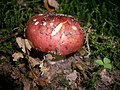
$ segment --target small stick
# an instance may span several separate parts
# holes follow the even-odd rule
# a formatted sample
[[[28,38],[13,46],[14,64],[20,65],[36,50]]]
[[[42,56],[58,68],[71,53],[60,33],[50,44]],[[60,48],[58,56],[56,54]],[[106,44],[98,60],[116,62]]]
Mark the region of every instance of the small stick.
[[[16,33],[12,34],[12,35],[5,38],[0,39],[0,43],[1,43],[9,39],[18,35],[18,33]]]
[[[86,32],[86,42],[88,51],[88,55],[84,57],[88,58],[89,58],[89,57],[91,53],[90,52],[89,39],[89,35],[91,31],[91,25]]]
[[[46,81],[43,79],[39,77],[38,77],[37,73],[34,72],[31,66],[28,66],[28,67],[30,70],[32,74],[36,81],[38,81],[41,86],[43,87],[44,86],[45,88],[46,84]]]

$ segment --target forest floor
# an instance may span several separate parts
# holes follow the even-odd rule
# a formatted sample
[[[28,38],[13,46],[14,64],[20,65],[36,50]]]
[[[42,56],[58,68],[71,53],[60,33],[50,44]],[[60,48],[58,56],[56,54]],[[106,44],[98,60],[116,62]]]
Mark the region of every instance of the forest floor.
[[[115,1],[111,0],[106,1],[92,0],[91,1],[87,0],[51,0],[54,1],[58,1],[60,7],[54,12],[58,14],[63,14],[70,15],[76,18],[79,22],[84,32],[84,43],[82,48],[78,51],[67,56],[63,57],[56,57],[56,60],[50,61],[55,58],[53,55],[46,53],[39,52],[31,48],[31,51],[29,48],[25,49],[24,47],[25,43],[23,43],[24,38],[24,30],[26,22],[33,16],[37,14],[44,13],[49,13],[46,9],[43,4],[43,0],[12,0],[8,2],[8,0],[0,0],[0,7],[0,90],[119,90],[120,86],[120,32],[119,34],[120,24],[119,18],[120,10],[120,5],[118,0]],[[20,38],[19,43],[15,40]]]

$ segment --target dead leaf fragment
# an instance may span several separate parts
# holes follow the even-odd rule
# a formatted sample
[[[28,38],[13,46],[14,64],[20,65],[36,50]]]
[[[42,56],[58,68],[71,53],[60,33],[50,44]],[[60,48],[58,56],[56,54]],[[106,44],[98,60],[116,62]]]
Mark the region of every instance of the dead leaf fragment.
[[[24,0],[17,0],[17,4],[19,5],[23,5],[24,4]]]
[[[52,12],[56,10],[56,8],[57,10],[59,5],[58,2],[55,0],[44,0],[44,4],[45,8],[49,11],[47,12]]]
[[[28,59],[30,63],[31,66],[34,67],[35,67],[35,66],[40,64],[39,60],[36,58],[34,58],[30,56],[29,55]]]
[[[48,72],[50,68],[45,67],[44,64],[45,63],[41,63],[39,67],[41,68],[42,74],[48,73]]]
[[[30,83],[26,78],[23,82],[24,87],[23,90],[31,90],[30,87]]]
[[[70,81],[71,83],[75,81],[77,77],[77,71],[75,69],[73,72],[68,75],[66,75],[66,79]]]
[[[16,52],[11,56],[13,57],[13,61],[16,61],[20,58],[24,58],[22,53],[20,52]]]
[[[29,40],[27,39],[22,39],[21,37],[17,37],[16,40],[16,41],[18,45],[22,50],[25,54],[26,52],[26,50],[31,50],[32,46]]]
[[[47,54],[44,56],[44,60],[51,60],[56,58],[51,55],[52,54]]]
[[[24,38],[23,40],[21,37],[17,37],[16,40],[16,41],[18,45],[22,50],[25,54],[26,53],[25,46]]]
[[[112,78],[107,75],[108,74],[105,68],[104,70],[102,70],[100,74],[101,78],[101,79],[103,82],[107,82],[111,83],[112,82]]]
[[[27,39],[25,39],[25,43],[26,49],[31,50],[32,46],[30,41]]]
[[[48,0],[48,4],[56,9],[58,9],[59,4],[58,3],[56,0]]]

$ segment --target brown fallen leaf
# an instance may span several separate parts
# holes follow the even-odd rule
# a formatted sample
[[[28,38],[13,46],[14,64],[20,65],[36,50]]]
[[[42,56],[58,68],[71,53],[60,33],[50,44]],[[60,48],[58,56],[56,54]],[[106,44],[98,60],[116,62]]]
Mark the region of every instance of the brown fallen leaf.
[[[23,5],[24,4],[24,0],[17,0],[17,4],[19,5]]]
[[[47,12],[52,12],[57,9],[58,9],[59,4],[58,3],[56,0],[44,0],[44,4],[45,8],[49,11]]]
[[[37,65],[40,65],[42,61],[40,62],[41,61],[37,58],[34,58],[30,56],[28,56],[28,60],[31,66],[34,67]]]
[[[77,71],[75,69],[73,72],[68,75],[66,75],[66,79],[70,81],[70,84],[76,80],[77,78]]]
[[[44,64],[45,63],[42,63],[38,66],[41,68],[42,74],[40,75],[46,74],[46,76],[50,68],[45,67]]]
[[[74,66],[74,68],[80,70],[78,71],[83,71],[84,69],[84,64],[83,66],[82,62],[76,62]]]
[[[46,80],[43,78],[39,77],[37,73],[32,69],[34,68],[29,67],[31,71],[29,73],[29,78],[30,76],[33,80],[34,78],[34,81],[39,83],[40,86],[45,87],[46,85]],[[34,90],[34,89],[33,88],[33,90]]]
[[[20,38],[22,37],[17,37],[16,40],[17,43],[20,48],[21,48],[24,53],[26,53],[25,44],[24,39]]]
[[[53,54],[47,54],[44,56],[44,60],[48,60],[46,61],[51,60],[55,59],[56,58],[51,55]]]
[[[58,3],[56,0],[48,0],[48,4],[56,9],[58,9],[59,4]]]
[[[22,50],[25,54],[27,50],[31,50],[32,46],[29,40],[27,39],[22,39],[21,37],[17,37],[16,40],[16,41],[18,45]]]
[[[27,39],[23,39],[25,40],[25,46],[27,50],[31,50],[32,46],[33,46],[31,42]]]
[[[109,78],[109,75],[106,75],[109,73],[105,70],[107,69],[103,69],[100,73],[101,80],[104,82],[106,82],[110,83],[114,80],[110,77]]]
[[[23,90],[30,90],[30,83],[26,78],[23,82],[24,88],[23,86]]]
[[[13,55],[12,53],[13,61],[16,61],[20,58],[24,58],[23,54],[20,52],[15,52]]]

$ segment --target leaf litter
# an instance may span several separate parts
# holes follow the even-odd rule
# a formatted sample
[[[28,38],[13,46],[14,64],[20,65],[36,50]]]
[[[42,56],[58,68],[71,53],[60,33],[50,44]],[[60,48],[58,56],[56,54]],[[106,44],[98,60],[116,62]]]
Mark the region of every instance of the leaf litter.
[[[16,86],[22,82],[23,86],[23,89],[20,89],[21,86],[19,86],[19,89],[20,90],[42,90],[38,88],[38,84],[39,85],[45,88],[45,90],[50,90],[50,88],[52,88],[51,90],[87,90],[84,84],[87,84],[85,83],[88,79],[89,81],[93,76],[92,66],[88,59],[91,54],[90,50],[89,41],[89,35],[91,31],[91,26],[88,31],[85,36],[86,36],[86,40],[85,43],[87,47],[87,48],[83,46],[82,50],[79,51],[79,55],[75,54],[56,62],[50,60],[55,59],[51,54],[49,54],[43,55],[43,58],[36,58],[30,55],[32,47],[32,46],[29,41],[29,40],[18,37],[17,36],[16,41],[18,45],[21,49],[21,53],[20,51],[15,52],[12,56],[13,58],[13,62],[17,62],[19,59],[23,62],[19,62],[18,64],[18,68],[12,66],[6,61],[4,61],[8,58],[0,52],[0,59],[1,61],[3,60],[4,62],[0,62],[0,75],[2,75],[2,74],[7,77],[5,78],[7,81],[8,74],[13,80],[16,84],[14,85]],[[104,69],[99,72],[99,77],[100,77],[95,83],[95,87],[94,85],[95,90],[103,90],[108,89],[105,87],[110,87],[114,84],[112,83],[116,83],[116,88],[120,81],[120,72],[116,72],[112,73],[112,74],[105,69]],[[56,0],[47,0],[49,5],[55,8],[56,9],[58,9],[59,5]],[[17,3],[20,5],[24,4],[24,0],[17,0]],[[17,90],[18,90],[18,89],[14,89]]]
[[[81,51],[77,51],[79,52],[75,54],[73,54],[65,58],[59,58],[62,60],[57,60],[57,62],[55,58],[57,58],[51,54],[43,54],[43,58],[33,57],[35,55],[31,55],[32,49],[31,51],[32,47],[30,43],[27,39],[24,39],[19,37],[15,39],[18,45],[21,49],[21,52],[16,52],[12,55],[13,59],[13,61],[17,61],[20,57],[22,61],[26,60],[28,63],[27,65],[22,63],[21,63],[17,66],[23,66],[19,68],[29,68],[25,70],[27,71],[22,74],[28,73],[28,77],[31,78],[30,80],[26,81],[23,82],[24,85],[26,85],[26,82],[29,82],[27,87],[23,87],[25,88],[29,88],[31,87],[35,90],[35,89],[38,90],[37,84],[38,85],[45,88],[43,89],[47,90],[50,90],[51,86],[54,90],[72,90],[77,89],[82,90],[86,90],[84,85],[86,81],[90,79],[92,77],[92,73],[89,67],[91,67],[91,65],[88,58],[86,58],[86,63],[84,60],[87,53],[86,49],[84,50],[85,47],[82,48],[82,52],[84,52],[84,55],[81,55]],[[112,78],[105,73],[109,73],[108,72],[104,70],[99,74],[100,76],[100,80],[97,80],[95,84],[96,85],[95,88],[100,88],[98,87],[97,86],[101,85],[101,81],[103,84],[104,82],[106,86],[110,84],[112,84],[113,78]],[[37,51],[33,53],[37,55],[38,52]]]
[[[20,38],[21,37],[16,38],[16,41],[18,45],[21,49],[22,52],[17,52],[12,55],[13,57],[13,61],[17,61],[17,59],[25,57],[28,62],[28,63],[27,67],[30,69],[29,72],[29,77],[33,79],[34,83],[35,81],[37,86],[38,83],[38,85],[46,87],[49,87],[49,85],[54,83],[55,82],[55,83],[59,88],[61,87],[65,89],[67,87],[61,86],[59,86],[59,82],[58,82],[54,81],[56,77],[62,74],[66,81],[67,83],[68,81],[68,85],[70,85],[74,84],[73,86],[75,87],[76,80],[78,76],[79,71],[78,73],[77,71],[72,69],[72,63],[78,63],[76,62],[81,61],[80,57],[75,56],[77,57],[76,58],[72,57],[64,58],[58,61],[51,61],[51,60],[56,58],[50,54],[47,54],[43,55],[43,59],[37,58],[30,56],[32,46],[29,46],[32,44],[29,44],[28,40]],[[55,86],[52,87],[55,88]],[[26,43],[27,41],[27,45]]]
[[[94,76],[92,68],[95,66],[91,65],[89,58],[84,57],[87,56],[89,54],[84,45],[82,49],[83,50],[76,52],[78,53],[67,56],[64,58],[60,58],[61,60],[56,61],[56,57],[51,54],[42,54],[42,58],[39,58],[39,56],[34,57],[35,54],[38,55],[39,55],[37,51],[35,53],[34,51],[34,55],[31,55],[32,50],[32,46],[28,40],[19,37],[15,39],[18,45],[21,49],[21,52],[16,52],[12,55],[13,59],[14,63],[15,62],[19,59],[21,59],[21,61],[25,61],[25,62],[22,62],[18,65],[20,69],[25,69],[23,73],[22,71],[22,75],[25,76],[27,72],[27,76],[30,78],[23,81],[24,86],[25,90],[26,88],[31,90],[38,90],[38,85],[42,87],[44,87],[45,90],[50,90],[50,88],[53,88],[53,90],[73,90],[77,89],[82,90],[86,90],[87,79],[88,80],[89,80]],[[106,87],[114,83],[115,78],[113,74],[112,76],[107,70],[102,70],[99,74],[100,78],[97,80],[96,80],[94,88],[97,90],[98,89]],[[28,83],[27,87],[26,84],[26,83]],[[26,61],[27,63],[25,63]],[[101,86],[102,85],[104,86]],[[31,88],[32,86],[32,89]]]

